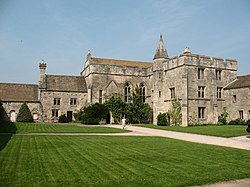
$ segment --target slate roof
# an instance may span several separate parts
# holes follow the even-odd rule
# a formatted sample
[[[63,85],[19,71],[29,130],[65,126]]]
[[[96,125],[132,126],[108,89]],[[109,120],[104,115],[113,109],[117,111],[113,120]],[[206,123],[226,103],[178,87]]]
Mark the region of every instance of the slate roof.
[[[87,88],[85,78],[81,76],[75,76],[57,75],[46,75],[46,90],[55,91],[64,91],[83,92],[87,92]]]
[[[8,83],[0,83],[0,99],[3,101],[18,101],[22,102],[27,101],[32,101],[30,102],[38,101],[38,85],[32,84],[26,84]]]
[[[160,35],[160,39],[157,47],[156,52],[153,59],[162,58],[168,59],[169,57],[163,41],[162,35]]]
[[[144,68],[151,67],[153,64],[149,62],[130,61],[128,60],[119,60],[111,59],[99,58],[91,57],[91,59],[90,63],[93,64],[93,63],[100,64],[111,65],[115,65],[127,67],[139,67]]]
[[[238,76],[237,79],[225,87],[224,89],[229,89],[244,88],[248,88],[246,87],[250,88],[250,75],[246,75],[244,76]]]

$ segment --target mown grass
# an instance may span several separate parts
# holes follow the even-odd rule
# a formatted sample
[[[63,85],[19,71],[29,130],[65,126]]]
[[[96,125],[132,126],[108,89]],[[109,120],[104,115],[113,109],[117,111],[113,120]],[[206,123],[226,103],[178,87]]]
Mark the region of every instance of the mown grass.
[[[26,123],[2,123],[4,124],[0,124],[0,133],[49,133],[98,133],[113,133],[128,132],[128,131],[120,129],[110,128],[111,127],[95,126],[77,126],[73,124],[66,124],[68,125],[62,124],[46,124]]]
[[[242,178],[250,177],[250,152],[242,150],[198,144],[165,138],[155,137],[129,137],[73,136],[20,136],[14,135],[0,154],[0,186],[172,186],[188,186]]]
[[[246,135],[250,134],[246,132],[246,130],[247,126],[239,125],[229,125],[217,126],[213,125],[201,126],[191,126],[187,127],[173,126],[160,126],[148,124],[141,124],[143,125],[138,125],[138,126],[150,128],[165,130],[174,131],[191,133],[196,134],[209,135],[213,136],[226,137],[233,137]]]

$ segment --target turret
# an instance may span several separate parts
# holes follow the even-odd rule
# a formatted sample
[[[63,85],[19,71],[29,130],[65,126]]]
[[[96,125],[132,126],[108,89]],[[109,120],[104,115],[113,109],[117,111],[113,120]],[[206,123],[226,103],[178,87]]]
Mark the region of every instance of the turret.
[[[153,61],[154,62],[153,65],[153,71],[158,71],[163,69],[163,62],[168,61],[169,59],[169,58],[166,48],[164,44],[162,35],[160,35],[160,39],[154,56]]]
[[[39,65],[40,73],[39,88],[45,88],[46,84],[45,86],[45,71],[47,66],[43,59],[42,60],[41,64],[40,62]]]

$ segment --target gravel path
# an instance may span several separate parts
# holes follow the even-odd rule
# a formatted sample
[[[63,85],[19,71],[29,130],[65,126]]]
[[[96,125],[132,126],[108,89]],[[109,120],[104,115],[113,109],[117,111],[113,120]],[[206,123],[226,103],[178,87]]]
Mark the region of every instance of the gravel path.
[[[157,136],[171,138],[176,139],[193,142],[198,143],[214,145],[228,147],[242,149],[246,150],[250,150],[250,140],[249,136],[240,137],[232,138],[227,138],[211,136],[194,134],[179,132],[163,130],[147,128],[143,127],[133,126],[128,125],[127,127],[126,125],[126,130],[132,131],[134,135],[135,134],[142,136]],[[110,127],[117,128],[121,128],[121,126],[119,125],[110,125]],[[125,133],[128,135],[131,133]]]

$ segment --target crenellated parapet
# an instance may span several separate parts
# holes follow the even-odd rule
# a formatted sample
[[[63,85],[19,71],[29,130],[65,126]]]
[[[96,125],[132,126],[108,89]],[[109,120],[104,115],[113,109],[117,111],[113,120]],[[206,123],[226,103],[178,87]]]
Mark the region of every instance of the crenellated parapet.
[[[169,61],[165,63],[163,63],[164,65],[164,70],[167,70],[179,67],[180,66],[186,65],[187,66],[194,66],[207,68],[224,69],[235,71],[237,71],[237,61],[234,59],[225,59],[216,57],[204,56],[206,55],[193,54],[189,51],[188,53],[186,48],[184,52],[184,53],[169,59]]]

